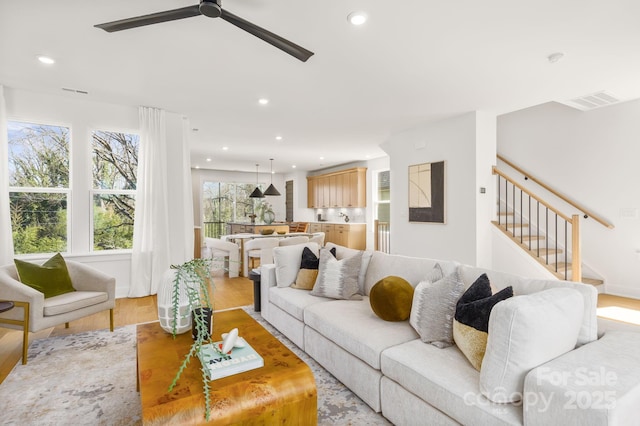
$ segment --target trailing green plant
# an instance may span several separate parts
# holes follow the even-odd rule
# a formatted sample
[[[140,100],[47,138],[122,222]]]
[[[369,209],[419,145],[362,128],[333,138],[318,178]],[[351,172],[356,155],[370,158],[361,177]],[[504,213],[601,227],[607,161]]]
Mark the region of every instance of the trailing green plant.
[[[174,319],[172,333],[175,340],[177,332],[177,325],[179,314],[179,291],[181,284],[184,284],[188,295],[189,311],[186,315],[191,315],[195,325],[196,334],[190,349],[180,366],[177,373],[169,387],[169,392],[171,392],[192,358],[199,354],[203,345],[211,342],[211,336],[207,321],[207,314],[203,308],[213,309],[209,292],[209,288],[213,283],[211,276],[211,260],[197,258],[179,265],[172,265],[171,269],[175,269],[172,292],[172,313]],[[210,401],[210,385],[205,369],[202,364],[200,368],[202,375],[203,388],[205,399],[205,415],[207,422],[210,417],[211,408]]]

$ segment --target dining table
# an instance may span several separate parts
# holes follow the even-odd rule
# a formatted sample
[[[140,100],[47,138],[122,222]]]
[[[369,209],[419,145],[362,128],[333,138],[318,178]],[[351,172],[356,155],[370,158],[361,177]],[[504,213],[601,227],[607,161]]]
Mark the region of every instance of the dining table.
[[[221,236],[220,238],[226,241],[230,241],[236,243],[240,246],[240,275],[244,277],[243,268],[243,264],[245,256],[245,251],[244,246],[246,240],[265,238],[286,238],[298,236],[306,236],[310,238],[313,236],[313,233],[305,232],[289,232],[282,234],[274,232],[270,234],[254,233],[240,233]]]

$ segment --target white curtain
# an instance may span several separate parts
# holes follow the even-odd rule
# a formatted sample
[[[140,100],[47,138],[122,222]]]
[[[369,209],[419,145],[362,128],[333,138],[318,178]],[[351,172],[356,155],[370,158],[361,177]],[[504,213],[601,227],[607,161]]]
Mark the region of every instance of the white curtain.
[[[139,107],[140,129],[140,139],[133,244],[129,297],[140,297],[157,293],[158,285],[164,273],[170,266],[170,259],[168,207],[169,198],[167,180],[166,137],[166,122],[165,111],[158,109],[146,107]]]
[[[7,124],[7,116],[4,95],[4,87],[0,84],[0,265],[9,264],[13,262],[14,254],[14,248],[12,236],[9,197],[8,145]]]
[[[184,236],[183,240],[184,248],[183,252],[184,256],[183,262],[192,259],[194,254],[194,221],[193,194],[191,170],[189,136],[191,129],[189,120],[185,117],[182,122],[182,151],[183,159],[182,163],[183,179],[182,193],[185,218],[183,221]]]

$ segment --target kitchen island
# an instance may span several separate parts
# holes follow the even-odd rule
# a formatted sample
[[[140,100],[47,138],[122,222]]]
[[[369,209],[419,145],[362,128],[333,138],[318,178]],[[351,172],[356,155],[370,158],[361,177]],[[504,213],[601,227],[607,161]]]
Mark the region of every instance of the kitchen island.
[[[275,223],[268,224],[260,222],[256,222],[254,225],[249,222],[227,222],[227,234],[230,235],[242,233],[260,234],[262,230],[267,229],[273,229],[274,233],[281,232],[289,232],[289,225],[285,223]]]

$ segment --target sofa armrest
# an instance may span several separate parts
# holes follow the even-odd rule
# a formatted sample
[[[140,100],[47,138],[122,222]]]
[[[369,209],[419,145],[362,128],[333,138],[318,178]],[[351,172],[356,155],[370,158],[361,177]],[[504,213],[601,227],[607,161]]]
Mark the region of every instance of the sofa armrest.
[[[635,424],[640,403],[640,365],[637,360],[640,349],[640,332],[608,332],[599,340],[582,346],[532,370],[526,377],[523,396],[524,424],[531,425],[566,424],[595,425],[622,425]]]
[[[74,288],[79,291],[98,291],[107,293],[109,301],[115,301],[115,289],[116,287],[115,278],[105,273],[85,264],[78,262],[66,260],[66,262],[70,277]]]
[[[276,281],[275,264],[266,264],[261,267],[261,291],[260,295],[261,299],[261,315],[268,321],[270,320],[269,315],[269,297],[270,293],[269,289],[277,285]]]
[[[20,282],[12,276],[6,268],[13,268],[13,266],[0,269],[0,299],[4,300],[26,302],[30,304],[29,310],[30,310],[29,320],[31,325],[35,324],[36,316],[41,317],[44,309],[44,294]],[[20,320],[24,319],[24,314],[21,308],[11,310],[0,314],[1,318]],[[18,327],[10,326],[10,328],[22,328]]]

